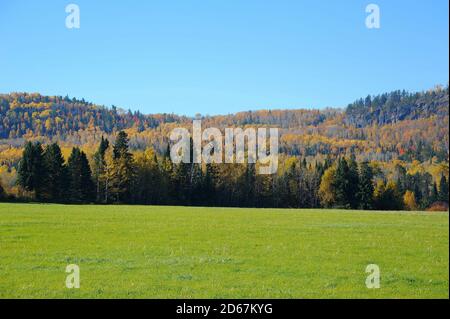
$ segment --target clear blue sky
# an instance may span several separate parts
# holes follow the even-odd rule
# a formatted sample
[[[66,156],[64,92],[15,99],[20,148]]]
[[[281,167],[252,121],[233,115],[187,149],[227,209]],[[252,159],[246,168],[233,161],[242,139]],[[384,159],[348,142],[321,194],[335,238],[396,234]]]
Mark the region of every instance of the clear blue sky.
[[[0,93],[16,91],[37,92],[48,95],[69,95],[109,106],[113,104],[127,109],[140,110],[144,113],[171,112],[182,114],[223,114],[251,109],[270,108],[320,108],[330,106],[344,106],[358,98],[395,89],[424,90],[439,84],[447,85],[449,76],[448,0],[371,0],[367,1],[353,0],[337,1],[333,0],[289,1],[278,0],[174,1],[113,1],[89,0],[55,1],[1,0],[0,5]],[[381,29],[367,29],[365,25],[365,6],[370,3],[377,3],[381,10]],[[71,2],[79,5],[81,13],[81,29],[65,28],[65,6]]]

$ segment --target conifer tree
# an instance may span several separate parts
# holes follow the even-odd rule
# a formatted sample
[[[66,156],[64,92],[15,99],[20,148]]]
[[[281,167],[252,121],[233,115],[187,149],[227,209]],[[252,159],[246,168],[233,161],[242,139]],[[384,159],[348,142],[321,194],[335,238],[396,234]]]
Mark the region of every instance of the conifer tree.
[[[441,175],[441,177],[439,185],[439,195],[438,197],[440,201],[449,202],[449,187],[448,182],[445,176],[443,175]]]
[[[43,191],[45,187],[46,181],[46,173],[45,166],[43,158],[43,152],[42,145],[38,142],[34,144],[30,142],[27,142],[24,148],[22,158],[19,163],[18,170],[18,184],[22,187],[27,191],[34,192],[34,195],[37,200],[42,200]]]
[[[433,203],[439,200],[439,195],[438,188],[436,182],[434,182],[433,185],[431,195],[431,202]]]
[[[346,196],[347,198],[348,204],[347,204],[350,208],[354,209],[358,208],[359,204],[358,196],[359,186],[359,176],[358,167],[354,154],[352,154],[349,161],[348,166],[348,177],[347,175],[348,183],[348,187]]]
[[[367,162],[363,162],[360,166],[358,193],[357,193],[359,204],[359,208],[367,210],[373,209],[373,200],[374,192],[373,177],[373,173],[372,169]]]
[[[68,160],[68,171],[70,184],[69,191],[69,197],[72,202],[84,203],[93,201],[95,196],[95,186],[92,180],[91,172],[89,164],[85,153],[75,146],[72,151]]]
[[[109,147],[109,141],[102,136],[101,141],[97,150],[93,157],[94,160],[93,175],[96,187],[96,198],[97,202],[103,202],[105,197],[105,184],[106,162],[105,158],[106,152]]]
[[[128,141],[128,135],[123,131],[119,131],[116,141],[113,148],[113,157],[114,165],[111,194],[112,194],[116,202],[123,203],[130,203],[132,198],[133,178],[134,180],[135,170],[133,156],[129,151]]]
[[[350,189],[349,180],[349,169],[348,164],[345,158],[340,158],[338,161],[333,184],[333,188],[335,191],[335,206],[342,208],[350,208],[349,193]]]
[[[43,156],[47,175],[45,191],[45,197],[52,201],[58,202],[62,202],[67,200],[68,184],[68,174],[66,165],[59,146],[56,142],[46,147]]]

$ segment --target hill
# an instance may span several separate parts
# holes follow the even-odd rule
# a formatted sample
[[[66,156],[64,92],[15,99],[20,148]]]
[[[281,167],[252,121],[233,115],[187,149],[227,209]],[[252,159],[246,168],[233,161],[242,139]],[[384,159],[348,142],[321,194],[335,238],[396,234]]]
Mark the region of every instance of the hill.
[[[403,91],[396,91],[358,100],[348,105],[345,110],[335,109],[259,110],[226,115],[201,117],[204,127],[265,126],[275,126],[281,128],[280,151],[289,155],[311,156],[344,154],[351,152],[370,160],[389,161],[395,159],[424,161],[436,157],[441,161],[448,159],[448,135],[449,91],[448,86],[444,89],[440,87],[425,92],[409,93]],[[113,139],[118,130],[126,130],[130,137],[130,146],[134,149],[144,149],[150,146],[161,154],[166,149],[168,133],[175,126],[191,126],[192,118],[170,114],[155,114],[145,115],[139,112],[126,111],[114,106],[109,108],[78,99],[58,96],[45,96],[35,93],[13,93],[0,95],[0,144],[21,147],[25,140],[57,141],[71,145],[85,145],[98,143],[102,135]]]

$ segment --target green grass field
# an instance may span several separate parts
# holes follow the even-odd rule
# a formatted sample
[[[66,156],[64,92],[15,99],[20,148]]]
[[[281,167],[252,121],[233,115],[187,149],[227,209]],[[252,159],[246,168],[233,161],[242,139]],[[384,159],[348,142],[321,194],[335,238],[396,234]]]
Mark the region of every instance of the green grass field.
[[[449,213],[369,212],[359,211],[248,209],[137,206],[76,206],[29,204],[0,204],[0,298],[283,298],[449,298]],[[366,276],[365,269],[368,264],[378,264],[381,271],[381,289],[368,289],[365,284]],[[73,263],[80,266],[81,289],[65,288],[66,266]]]

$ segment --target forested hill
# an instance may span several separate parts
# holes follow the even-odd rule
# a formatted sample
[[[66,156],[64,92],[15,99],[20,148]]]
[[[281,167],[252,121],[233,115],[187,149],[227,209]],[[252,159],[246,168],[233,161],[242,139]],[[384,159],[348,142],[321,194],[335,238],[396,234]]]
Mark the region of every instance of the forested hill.
[[[116,107],[108,108],[73,98],[57,96],[45,96],[35,93],[12,93],[10,94],[0,94],[0,138],[5,139],[27,136],[50,136],[57,135],[62,137],[77,131],[92,128],[108,133],[134,127],[139,131],[155,128],[164,123],[180,123],[190,121],[187,117],[170,114],[160,114],[144,115],[139,112],[125,111]],[[443,118],[449,116],[449,90],[448,86],[444,89],[438,88],[424,92],[410,93],[403,91],[396,91],[375,96],[368,96],[364,99],[360,99],[348,105],[342,117],[339,109],[312,110],[268,110],[241,112],[233,115],[213,116],[211,121],[224,125],[242,126],[254,124],[265,125],[276,125],[282,128],[292,129],[308,126],[317,126],[327,120],[338,118],[347,124],[362,127],[374,124],[382,125],[407,120],[414,120],[436,116]]]
[[[357,127],[362,127],[376,123],[382,125],[405,120],[414,120],[436,116],[443,118],[449,116],[449,87],[444,89],[437,87],[436,89],[425,92],[409,93],[405,91],[396,91],[379,95],[373,97],[369,95],[364,99],[360,99],[349,105],[346,110],[346,122]]]
[[[229,115],[201,116],[203,127],[264,126],[275,126],[280,128],[280,152],[296,156],[336,155],[353,153],[361,159],[384,161],[399,159],[408,161],[417,160],[421,162],[435,157],[440,161],[448,161],[449,147],[448,127],[449,105],[449,86],[445,88],[440,87],[424,92],[410,93],[399,91],[359,99],[345,109],[331,108],[319,110],[306,109],[288,110],[265,110],[242,112]],[[192,126],[192,118],[170,114],[157,114],[145,115],[139,112],[126,111],[114,106],[109,108],[73,98],[57,96],[45,96],[35,93],[12,93],[0,95],[0,162],[12,160],[10,155],[5,155],[5,150],[10,147],[21,148],[26,140],[39,140],[44,143],[56,141],[67,146],[78,145],[87,148],[96,147],[102,135],[113,140],[118,131],[126,130],[130,140],[130,148],[137,150],[143,150],[150,146],[160,154],[166,149],[170,131],[177,125],[188,127]]]
[[[57,96],[43,96],[37,93],[12,93],[0,95],[0,138],[14,138],[38,136],[50,136],[57,135],[63,138],[71,133],[90,128],[94,128],[105,133],[110,133],[135,126],[139,130],[156,127],[162,123],[178,122],[184,118],[172,114],[152,115],[144,115],[139,112],[124,111],[114,106],[108,108],[73,98]]]

